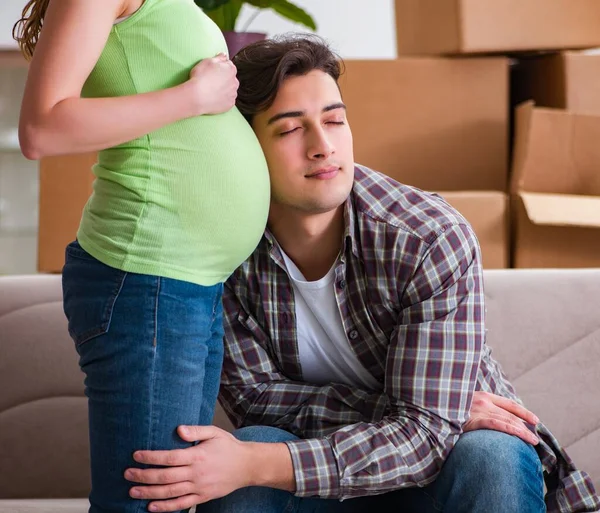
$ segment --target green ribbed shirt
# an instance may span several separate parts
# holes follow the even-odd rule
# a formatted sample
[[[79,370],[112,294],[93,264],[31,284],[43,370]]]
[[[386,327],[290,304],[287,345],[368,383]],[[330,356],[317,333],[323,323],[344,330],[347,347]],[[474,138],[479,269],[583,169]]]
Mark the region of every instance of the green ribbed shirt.
[[[187,281],[207,286],[222,282],[252,253],[262,236],[267,218],[270,195],[268,172],[264,156],[252,129],[235,107],[225,114],[197,116],[176,122],[139,138],[99,152],[92,194],[84,209],[77,237],[82,247],[102,263],[130,272],[160,276]],[[136,13],[113,27],[103,52],[83,88],[83,97],[115,97],[160,90],[180,84],[188,79],[190,70],[201,60],[227,51],[223,36],[217,26],[190,0],[146,0]]]

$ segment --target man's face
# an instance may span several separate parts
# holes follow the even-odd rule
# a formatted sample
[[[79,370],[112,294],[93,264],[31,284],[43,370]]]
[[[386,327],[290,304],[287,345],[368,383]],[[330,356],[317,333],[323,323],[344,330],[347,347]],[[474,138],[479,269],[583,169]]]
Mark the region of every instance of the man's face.
[[[272,209],[292,209],[302,213],[313,214],[331,211],[345,202],[351,190],[354,176],[354,165],[352,135],[346,119],[346,110],[336,83],[330,75],[320,71],[312,71],[306,75],[288,78],[282,85],[272,106],[254,117],[252,125],[265,154],[270,173],[272,197]]]

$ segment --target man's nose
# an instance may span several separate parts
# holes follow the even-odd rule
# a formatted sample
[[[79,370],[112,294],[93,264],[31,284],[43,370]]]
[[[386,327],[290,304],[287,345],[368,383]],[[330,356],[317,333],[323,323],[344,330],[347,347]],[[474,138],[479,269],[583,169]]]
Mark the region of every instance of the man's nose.
[[[327,134],[321,129],[314,134],[309,151],[309,157],[315,159],[324,159],[330,157],[334,152],[334,147],[332,143],[327,136]]]

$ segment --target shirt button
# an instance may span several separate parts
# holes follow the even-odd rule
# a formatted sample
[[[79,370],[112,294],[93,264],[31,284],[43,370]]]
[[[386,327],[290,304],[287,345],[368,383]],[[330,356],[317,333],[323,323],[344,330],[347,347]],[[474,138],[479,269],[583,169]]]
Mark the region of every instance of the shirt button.
[[[352,330],[349,334],[350,339],[355,340],[359,335],[357,330]]]
[[[346,287],[346,280],[343,279],[338,282],[338,285],[341,290],[342,289]]]

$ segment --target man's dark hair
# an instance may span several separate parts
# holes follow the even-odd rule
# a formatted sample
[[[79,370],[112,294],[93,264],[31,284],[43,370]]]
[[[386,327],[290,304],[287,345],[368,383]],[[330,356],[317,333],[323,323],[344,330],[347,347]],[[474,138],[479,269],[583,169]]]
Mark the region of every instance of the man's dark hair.
[[[333,52],[325,41],[316,35],[283,35],[248,45],[231,59],[237,68],[237,77],[240,83],[236,102],[237,107],[247,120],[252,123],[254,115],[267,109],[272,105],[283,82],[290,77],[305,75],[314,70],[319,70],[330,75],[337,82],[343,71],[343,63],[340,57]]]

